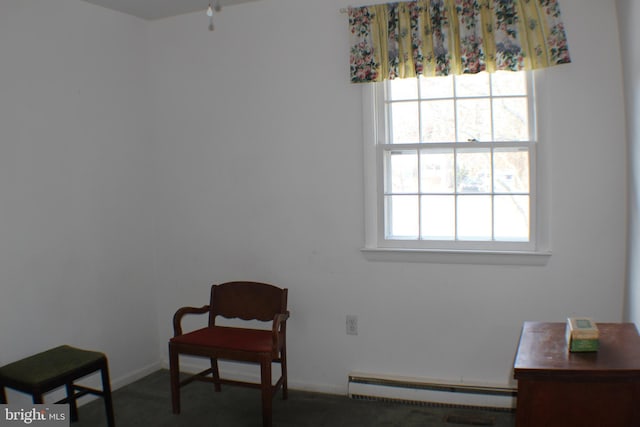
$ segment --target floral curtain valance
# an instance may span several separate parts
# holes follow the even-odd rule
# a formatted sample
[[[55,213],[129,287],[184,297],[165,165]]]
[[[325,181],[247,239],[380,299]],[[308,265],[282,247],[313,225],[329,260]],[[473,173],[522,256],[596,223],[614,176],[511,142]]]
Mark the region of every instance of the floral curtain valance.
[[[350,57],[351,81],[355,83],[381,81],[389,79],[414,77],[418,75],[433,76],[453,74],[476,73],[483,71],[537,69],[570,62],[567,40],[557,0],[418,0],[348,8],[350,32],[352,40]]]

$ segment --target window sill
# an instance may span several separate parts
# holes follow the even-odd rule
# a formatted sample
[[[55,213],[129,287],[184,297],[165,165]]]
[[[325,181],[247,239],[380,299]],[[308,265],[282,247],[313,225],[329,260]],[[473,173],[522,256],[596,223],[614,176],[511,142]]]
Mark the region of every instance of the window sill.
[[[547,264],[551,255],[551,251],[494,251],[450,250],[437,250],[390,248],[362,248],[361,251],[366,259],[370,261],[395,262],[415,262],[445,264],[467,264],[490,265],[511,265],[542,266]]]

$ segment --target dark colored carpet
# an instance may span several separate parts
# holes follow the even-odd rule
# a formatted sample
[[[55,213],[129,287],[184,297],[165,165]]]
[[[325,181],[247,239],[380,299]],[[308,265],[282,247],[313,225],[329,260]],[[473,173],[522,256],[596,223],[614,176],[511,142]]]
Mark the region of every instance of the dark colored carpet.
[[[182,388],[182,410],[180,415],[172,415],[171,408],[168,370],[161,370],[114,392],[114,408],[117,427],[261,427],[260,390],[229,386],[223,386],[221,393],[215,393],[211,384],[196,382]],[[356,400],[343,396],[289,390],[289,400],[282,400],[280,391],[274,399],[273,420],[274,427],[355,427],[359,426],[374,427],[453,427],[476,426],[511,427],[515,426],[515,413],[487,410],[424,406],[396,403]],[[102,399],[97,399],[79,408],[80,421],[74,427],[97,427],[106,426],[104,407]]]

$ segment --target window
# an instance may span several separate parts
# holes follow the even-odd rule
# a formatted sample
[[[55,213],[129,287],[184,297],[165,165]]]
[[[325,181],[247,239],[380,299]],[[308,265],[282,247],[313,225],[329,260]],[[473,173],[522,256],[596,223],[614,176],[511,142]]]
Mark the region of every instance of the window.
[[[531,73],[522,71],[471,74],[467,75],[393,80],[375,84],[371,98],[371,122],[366,124],[371,132],[366,151],[368,191],[367,248],[479,251],[509,251],[532,252],[537,250],[538,222],[536,171],[537,150],[533,96],[533,81]]]

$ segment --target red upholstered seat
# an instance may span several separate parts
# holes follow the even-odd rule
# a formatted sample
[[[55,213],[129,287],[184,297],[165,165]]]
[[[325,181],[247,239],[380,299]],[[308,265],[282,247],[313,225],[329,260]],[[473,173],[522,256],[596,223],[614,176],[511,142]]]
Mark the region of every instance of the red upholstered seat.
[[[186,334],[171,338],[169,342],[174,342],[187,345],[195,345],[215,347],[223,347],[230,350],[254,352],[271,352],[273,349],[273,341],[272,332],[267,330],[248,329],[233,327],[214,326],[202,328]]]

